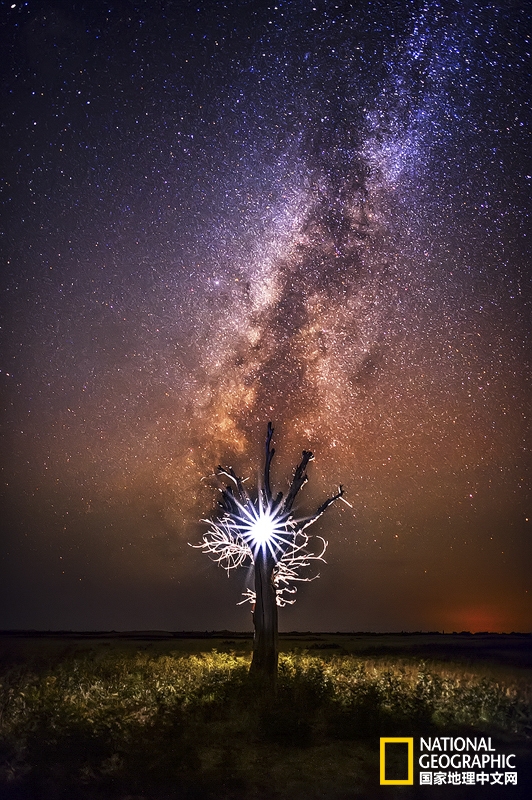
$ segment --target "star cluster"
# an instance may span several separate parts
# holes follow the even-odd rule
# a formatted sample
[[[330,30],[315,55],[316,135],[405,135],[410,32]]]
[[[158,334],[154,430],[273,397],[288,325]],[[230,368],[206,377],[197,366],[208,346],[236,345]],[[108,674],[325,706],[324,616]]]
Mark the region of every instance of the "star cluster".
[[[1,81],[2,225],[2,483],[6,501],[4,628],[250,628],[236,602],[242,590],[186,545],[201,535],[200,519],[213,513],[212,471],[220,461],[255,479],[267,421],[276,423],[276,476],[288,478],[304,447],[316,453],[305,501],[311,509],[328,488],[343,483],[352,509],[340,503],[320,525],[330,544],[321,577],[280,620],[289,628],[347,630],[530,630],[528,435],[530,291],[527,251],[529,17],[521,4],[418,0],[406,2],[172,2],[168,0],[27,1],[7,3],[0,31],[5,64]]]

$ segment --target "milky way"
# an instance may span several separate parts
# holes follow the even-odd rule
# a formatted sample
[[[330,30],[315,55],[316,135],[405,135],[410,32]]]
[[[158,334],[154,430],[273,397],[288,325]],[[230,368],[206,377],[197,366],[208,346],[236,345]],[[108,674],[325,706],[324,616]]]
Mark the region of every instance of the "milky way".
[[[531,625],[528,437],[530,288],[526,247],[529,20],[521,4],[458,2],[263,3],[59,2],[31,0],[8,4],[2,24],[2,171],[3,343],[0,379],[3,402],[3,476],[7,513],[2,627],[87,628],[250,628],[249,616],[237,605],[245,578],[229,580],[188,543],[197,542],[216,501],[215,466],[223,462],[255,481],[268,420],[275,424],[274,482],[284,489],[303,448],[315,453],[302,511],[311,510],[341,482],[353,507],[335,507],[319,527],[330,543],[321,579],[305,588],[280,620],[287,629],[378,630],[529,630]]]

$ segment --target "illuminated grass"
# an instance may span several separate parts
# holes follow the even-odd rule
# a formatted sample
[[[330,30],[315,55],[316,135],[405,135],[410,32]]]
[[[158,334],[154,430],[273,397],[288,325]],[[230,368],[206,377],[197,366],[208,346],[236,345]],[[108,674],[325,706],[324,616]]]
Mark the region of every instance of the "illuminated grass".
[[[249,790],[266,792],[265,775],[256,766],[274,760],[273,780],[279,797],[298,795],[298,763],[308,763],[316,798],[319,786],[331,783],[331,770],[340,796],[344,782],[356,775],[359,787],[366,785],[373,767],[366,743],[377,735],[411,734],[464,727],[525,737],[532,732],[531,696],[521,684],[491,680],[464,670],[416,661],[369,660],[348,656],[326,659],[301,653],[281,654],[277,697],[258,697],[247,677],[249,657],[215,652],[200,655],[110,654],[67,659],[39,674],[19,669],[7,672],[1,681],[1,782],[4,787],[38,786],[38,797],[45,797],[49,781],[64,788],[76,786],[77,795],[109,797],[134,791],[155,798],[169,786],[191,795],[199,785],[203,797],[239,797]]]

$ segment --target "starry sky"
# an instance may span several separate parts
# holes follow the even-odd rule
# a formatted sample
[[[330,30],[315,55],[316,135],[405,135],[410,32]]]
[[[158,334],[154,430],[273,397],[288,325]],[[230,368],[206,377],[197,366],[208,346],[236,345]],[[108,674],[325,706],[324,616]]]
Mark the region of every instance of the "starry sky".
[[[320,580],[300,586],[296,605],[280,610],[281,630],[421,630],[532,630],[529,440],[531,280],[527,248],[530,122],[527,87],[530,19],[522,2],[338,0],[228,0],[224,2],[153,0],[29,0],[1,3],[1,366],[3,531],[0,628],[251,630],[249,606],[237,606],[245,587],[245,570],[229,577],[191,544],[198,543],[217,504],[216,465],[230,465],[256,483],[268,420],[275,425],[272,487],[285,490],[304,448],[315,454],[297,511],[309,514],[342,483],[351,506],[336,502],[312,529],[330,542]]]

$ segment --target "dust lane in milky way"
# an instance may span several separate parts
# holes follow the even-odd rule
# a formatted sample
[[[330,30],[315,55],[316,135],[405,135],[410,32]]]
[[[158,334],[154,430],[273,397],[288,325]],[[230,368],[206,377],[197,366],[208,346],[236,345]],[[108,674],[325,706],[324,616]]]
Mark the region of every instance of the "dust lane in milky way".
[[[230,580],[187,542],[197,542],[216,501],[214,469],[221,462],[256,480],[268,420],[275,424],[274,482],[284,489],[304,447],[315,452],[301,512],[311,511],[342,482],[352,509],[340,503],[315,528],[330,542],[320,579],[300,589],[297,605],[282,611],[281,628],[320,630],[530,630],[530,507],[528,458],[530,290],[526,245],[527,208],[526,133],[530,120],[526,85],[529,18],[515,3],[409,2],[399,8],[386,3],[163,3],[13,2],[1,26],[2,48],[8,61],[2,81],[3,348],[0,381],[2,386],[3,486],[6,502],[2,628],[87,628],[248,629],[251,621],[238,603],[247,576]]]

